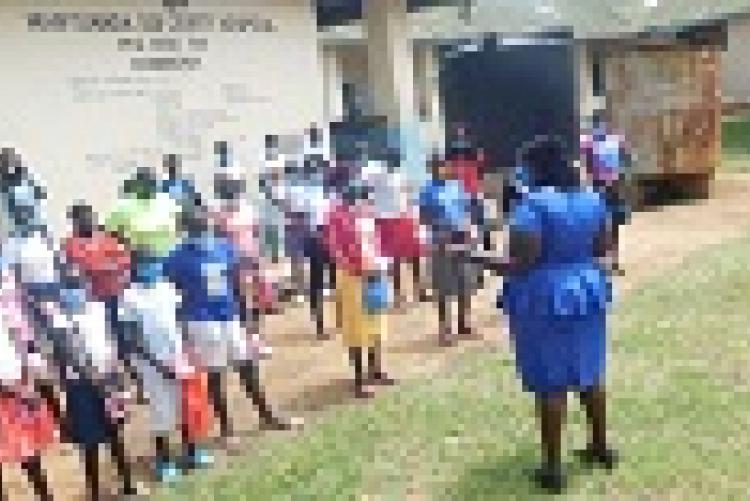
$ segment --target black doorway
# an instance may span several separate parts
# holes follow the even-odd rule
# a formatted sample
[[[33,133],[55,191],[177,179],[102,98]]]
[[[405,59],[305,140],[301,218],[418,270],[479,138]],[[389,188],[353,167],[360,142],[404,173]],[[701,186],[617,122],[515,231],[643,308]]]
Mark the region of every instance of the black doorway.
[[[441,47],[441,87],[447,133],[453,124],[465,124],[488,155],[489,169],[504,169],[515,166],[518,148],[537,135],[552,134],[560,136],[570,148],[571,158],[577,152],[579,133],[579,107],[575,47],[570,37],[546,36],[538,39],[512,40],[487,37],[481,43],[452,44]]]

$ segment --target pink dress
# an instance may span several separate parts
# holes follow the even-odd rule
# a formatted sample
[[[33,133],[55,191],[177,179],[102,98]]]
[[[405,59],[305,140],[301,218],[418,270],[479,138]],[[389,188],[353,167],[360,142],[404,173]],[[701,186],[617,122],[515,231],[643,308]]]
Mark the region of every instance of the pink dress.
[[[33,332],[25,315],[21,295],[10,272],[4,270],[2,276],[2,287],[0,291],[0,320],[2,331],[0,335],[5,337],[2,349],[6,351],[0,359],[13,358],[17,363],[18,370],[13,374],[3,374],[0,395],[0,463],[20,463],[39,454],[57,439],[57,429],[50,407],[33,391],[33,380],[43,374],[44,368],[41,363],[18,348],[32,340]]]

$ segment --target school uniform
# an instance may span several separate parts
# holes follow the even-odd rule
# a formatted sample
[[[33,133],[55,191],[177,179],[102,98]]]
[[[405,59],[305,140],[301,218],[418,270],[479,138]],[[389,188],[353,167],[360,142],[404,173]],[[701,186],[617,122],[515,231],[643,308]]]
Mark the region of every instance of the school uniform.
[[[470,228],[470,200],[459,181],[434,180],[425,186],[420,195],[420,208],[425,221],[430,226],[431,254],[430,258],[432,273],[432,287],[438,297],[445,300],[473,294],[480,282],[481,268],[468,260],[463,251],[466,235]]]
[[[44,232],[38,231],[19,233],[10,236],[3,246],[3,254],[6,265],[16,269],[18,278],[29,291],[39,292],[38,297],[49,296],[54,296],[54,294],[45,294],[45,290],[51,292],[56,291],[56,285],[59,281],[59,276],[56,264],[57,260],[54,243]]]
[[[117,342],[118,356],[121,360],[129,357],[132,351],[132,341],[127,338],[127,332],[123,330],[118,317],[118,297],[128,285],[131,273],[131,257],[130,250],[116,238],[103,231],[95,231],[89,236],[72,235],[65,239],[62,246],[63,253],[66,264],[75,268],[94,299],[105,302],[107,310],[108,321]]]
[[[483,231],[484,246],[488,249],[490,245],[490,230],[487,225],[487,217],[488,209],[484,197],[484,186],[483,179],[485,167],[485,162],[484,158],[481,154],[475,153],[471,155],[458,154],[448,161],[446,165],[451,179],[455,179],[461,182],[464,190],[469,198],[469,206],[472,220],[475,225]]]
[[[311,307],[316,308],[322,299],[325,282],[325,271],[330,268],[330,261],[320,237],[320,233],[331,207],[331,197],[327,193],[322,178],[293,180],[285,189],[284,194],[291,215],[287,235],[287,246],[295,265],[301,270],[305,263],[309,265],[309,273],[307,286]]]
[[[107,313],[104,303],[86,300],[84,291],[79,291],[80,297],[64,304],[61,314],[65,316],[69,358],[66,362],[66,372],[63,386],[66,396],[66,423],[67,435],[71,441],[86,449],[91,449],[109,441],[109,432],[117,417],[108,412],[108,399],[114,396],[114,371],[116,360],[114,341],[109,334],[107,327]]]
[[[177,315],[185,328],[186,341],[191,349],[195,350],[200,366],[208,370],[221,371],[238,361],[245,361],[251,355],[240,318],[238,301],[234,289],[234,273],[237,262],[237,254],[233,247],[226,239],[205,235],[201,237],[189,237],[182,241],[164,262],[165,273],[182,293],[182,300]]]
[[[376,162],[370,162],[363,174],[363,181],[372,188],[372,195],[375,202],[377,240],[379,252],[383,255],[399,260],[411,260],[419,258],[422,254],[423,248],[417,216],[414,210],[407,205],[407,198],[406,187],[402,176],[398,171],[388,172],[383,165]]]
[[[188,362],[184,349],[176,314],[181,298],[174,285],[162,278],[150,283],[133,283],[123,292],[120,311],[120,320],[137,332],[138,355],[135,360],[135,365],[141,377],[150,412],[151,431],[156,435],[166,435],[177,428],[179,424],[179,410],[181,403],[181,380],[193,372]]]
[[[44,231],[35,230],[26,232],[14,232],[3,244],[3,262],[13,273],[24,296],[24,305],[26,313],[38,329],[38,339],[51,348],[54,360],[65,358],[66,343],[64,339],[64,332],[55,328],[47,311],[47,306],[56,303],[60,298],[60,283],[59,262],[52,239],[48,237]]]
[[[388,260],[378,255],[375,234],[375,218],[363,216],[352,207],[341,203],[330,214],[325,233],[325,240],[330,253],[336,258],[336,277],[337,297],[340,313],[340,327],[343,344],[349,348],[366,348],[373,347],[380,343],[385,336],[387,327],[386,318],[380,311],[374,313],[368,309],[364,293],[369,274],[374,273],[384,274],[387,270]]]
[[[38,456],[57,439],[57,427],[50,406],[34,390],[32,385],[34,378],[44,375],[45,369],[28,350],[33,334],[22,304],[21,297],[11,274],[5,269],[3,274],[0,298],[0,465],[8,463],[19,464]]]
[[[15,226],[15,216],[23,214],[25,228],[42,228],[47,220],[47,209],[44,188],[33,175],[29,174],[25,177],[11,176],[2,178],[2,194],[3,208],[6,216],[10,216],[7,222],[10,229],[14,231],[21,230]]]

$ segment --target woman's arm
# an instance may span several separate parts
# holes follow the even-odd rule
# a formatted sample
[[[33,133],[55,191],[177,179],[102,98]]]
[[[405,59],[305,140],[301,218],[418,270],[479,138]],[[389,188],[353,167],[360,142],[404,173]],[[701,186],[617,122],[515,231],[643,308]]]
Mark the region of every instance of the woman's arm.
[[[614,249],[614,243],[612,225],[611,219],[608,219],[602,226],[594,241],[594,257],[601,259],[606,258]]]

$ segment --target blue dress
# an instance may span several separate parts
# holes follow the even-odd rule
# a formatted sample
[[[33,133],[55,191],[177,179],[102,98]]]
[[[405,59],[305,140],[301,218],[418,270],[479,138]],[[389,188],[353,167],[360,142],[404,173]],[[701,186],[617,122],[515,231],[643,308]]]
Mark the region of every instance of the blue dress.
[[[515,346],[517,368],[525,390],[541,394],[587,387],[598,383],[605,369],[606,325],[607,306],[611,301],[611,284],[606,273],[597,263],[593,255],[594,240],[607,219],[606,204],[600,194],[589,190],[567,192],[537,190],[524,195],[511,214],[511,231],[527,232],[540,236],[542,244],[541,255],[533,267],[522,274],[506,277],[503,290],[503,303],[509,318],[510,333]]]

